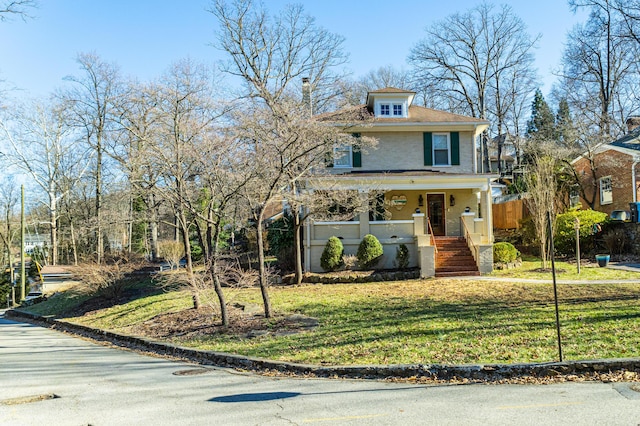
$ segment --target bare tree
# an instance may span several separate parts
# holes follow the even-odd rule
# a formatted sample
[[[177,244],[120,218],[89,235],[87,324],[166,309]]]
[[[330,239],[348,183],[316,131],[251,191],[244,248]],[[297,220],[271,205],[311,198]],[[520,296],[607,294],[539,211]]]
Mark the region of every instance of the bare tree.
[[[95,254],[98,264],[102,261],[104,253],[104,240],[102,219],[103,211],[104,171],[105,154],[109,133],[112,128],[112,112],[121,90],[121,83],[117,67],[103,61],[94,54],[79,54],[77,61],[83,73],[82,77],[66,77],[68,81],[75,83],[72,88],[61,94],[62,99],[68,103],[71,123],[84,131],[84,141],[94,152],[93,158],[94,164],[93,173],[95,193]]]
[[[65,192],[61,185],[63,174],[71,170],[76,173],[75,180],[81,179],[87,167],[88,161],[88,153],[79,149],[77,141],[72,133],[72,129],[66,125],[65,109],[63,104],[50,104],[34,101],[20,107],[16,106],[12,111],[13,115],[10,122],[0,121],[0,127],[13,148],[12,157],[16,166],[28,174],[31,180],[45,192],[46,198],[45,204],[49,213],[50,243],[49,262],[54,265],[58,262],[58,226],[59,212],[58,205]]]
[[[547,268],[547,262],[550,258],[547,213],[551,213],[552,222],[552,229],[555,229],[555,209],[560,197],[557,190],[557,170],[561,163],[562,153],[558,153],[558,146],[552,141],[540,142],[526,153],[529,160],[528,169],[524,176],[527,192],[525,202],[529,210],[535,230],[536,239],[538,243],[543,268]]]
[[[11,175],[4,178],[0,186],[0,204],[2,217],[4,220],[4,227],[0,231],[0,236],[4,250],[3,259],[6,255],[6,262],[9,266],[10,274],[10,282],[14,282],[13,253],[13,243],[17,234],[15,224],[16,220],[15,215],[15,208],[19,200],[20,195],[14,178]]]
[[[495,14],[493,5],[484,3],[466,12],[453,14],[441,22],[437,22],[426,29],[427,37],[414,46],[409,57],[410,62],[418,79],[416,83],[434,96],[443,99],[442,104],[455,111],[479,118],[489,118],[491,99],[494,99],[494,111],[504,119],[508,109],[506,100],[514,98],[509,94],[519,82],[513,79],[523,72],[530,76],[533,59],[531,53],[539,36],[533,38],[527,33],[525,25],[520,18],[515,15],[509,6],[503,5]],[[488,140],[488,132],[482,135],[483,169],[489,171]]]
[[[586,23],[576,25],[568,35],[562,62],[559,90],[579,119],[589,125],[589,134],[597,133],[612,138],[624,133],[626,117],[637,110],[637,94],[640,89],[640,80],[638,73],[639,44],[628,36],[629,31],[625,20],[614,6],[617,2],[608,0],[572,0],[568,2],[574,10],[587,7],[591,13]]]
[[[31,18],[30,9],[36,8],[38,5],[38,1],[34,0],[2,0],[0,3],[0,22],[9,20],[11,16],[17,16],[23,19]]]
[[[289,6],[276,18],[270,17],[264,9],[250,0],[240,0],[230,4],[223,0],[212,2],[211,11],[221,24],[216,45],[231,57],[225,71],[244,80],[246,86],[245,97],[253,101],[244,109],[246,115],[238,120],[248,151],[253,157],[253,165],[257,178],[245,191],[255,216],[260,270],[260,285],[266,317],[271,317],[273,313],[268,293],[268,281],[264,258],[263,230],[266,208],[273,199],[306,175],[310,170],[310,164],[323,158],[325,152],[332,149],[334,139],[322,135],[309,117],[309,106],[301,105],[299,94],[303,77],[309,78],[315,106],[320,109],[327,97],[322,95],[324,87],[331,87],[336,81],[334,70],[347,59],[342,50],[343,38],[316,25],[314,19],[304,14],[301,6]],[[326,136],[333,135],[335,131],[324,126],[327,130]]]

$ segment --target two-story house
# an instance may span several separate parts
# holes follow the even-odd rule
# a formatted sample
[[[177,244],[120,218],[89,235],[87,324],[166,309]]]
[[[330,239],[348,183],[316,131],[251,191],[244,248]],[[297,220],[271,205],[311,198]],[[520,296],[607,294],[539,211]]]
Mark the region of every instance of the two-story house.
[[[371,191],[381,194],[379,201],[385,208],[362,213],[352,221],[340,222],[321,222],[308,219],[305,231],[305,270],[320,272],[320,256],[329,237],[336,236],[341,239],[347,254],[355,254],[359,243],[366,234],[374,234],[384,246],[384,253],[380,267],[393,268],[397,247],[402,243],[409,248],[411,266],[419,266],[422,277],[486,273],[492,270],[492,242],[491,181],[498,176],[480,173],[476,154],[479,135],[490,125],[488,121],[413,105],[414,92],[392,88],[369,92],[366,104],[358,106],[356,115],[351,109],[349,129],[355,136],[369,136],[378,139],[377,148],[361,152],[356,145],[335,147],[330,178],[311,180],[310,187],[317,190],[336,189],[358,191],[364,200]],[[316,118],[328,123],[343,124],[343,111],[320,115]],[[464,253],[453,247],[462,243],[473,265],[463,264]],[[360,117],[362,125],[353,122],[353,116]]]

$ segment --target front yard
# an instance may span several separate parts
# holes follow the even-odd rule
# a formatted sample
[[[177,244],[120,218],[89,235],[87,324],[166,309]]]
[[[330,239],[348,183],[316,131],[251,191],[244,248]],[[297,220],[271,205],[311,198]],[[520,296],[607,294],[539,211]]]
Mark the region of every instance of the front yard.
[[[143,334],[155,339],[164,339],[182,345],[273,359],[318,364],[345,365],[349,364],[476,363],[546,362],[558,360],[552,285],[548,284],[514,283],[479,280],[446,280],[432,279],[360,284],[310,285],[272,287],[271,296],[277,317],[266,321],[260,316],[260,295],[257,289],[226,289],[231,305],[246,307],[246,311],[234,310],[232,330],[224,332],[214,323],[212,311],[204,310],[200,313],[190,309],[190,294],[185,291],[164,292],[84,314],[60,314],[70,321],[127,334]],[[640,283],[615,284],[559,285],[560,309],[564,356],[565,360],[631,357],[640,357]],[[51,312],[62,300],[55,297],[30,309],[42,313]],[[318,319],[315,327],[300,327],[288,321],[291,316]],[[625,278],[640,278],[640,274],[624,273]]]

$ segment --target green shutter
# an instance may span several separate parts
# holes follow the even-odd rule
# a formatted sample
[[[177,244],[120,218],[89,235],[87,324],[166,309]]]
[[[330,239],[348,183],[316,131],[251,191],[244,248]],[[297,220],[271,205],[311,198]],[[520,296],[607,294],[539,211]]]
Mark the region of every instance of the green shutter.
[[[423,135],[424,162],[424,166],[433,166],[432,151],[432,132],[424,132]]]
[[[460,155],[459,136],[459,132],[450,132],[451,152],[451,165],[460,165]]]
[[[352,144],[352,166],[355,167],[362,167],[362,155],[360,146],[357,141]],[[357,139],[360,138],[360,133],[355,133],[354,132],[353,137]]]

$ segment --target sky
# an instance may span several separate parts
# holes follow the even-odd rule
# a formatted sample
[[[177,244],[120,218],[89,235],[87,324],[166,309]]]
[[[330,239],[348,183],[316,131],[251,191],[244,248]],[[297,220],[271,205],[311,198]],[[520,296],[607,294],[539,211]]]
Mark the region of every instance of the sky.
[[[211,46],[215,39],[216,22],[214,16],[206,10],[211,0],[39,0],[40,7],[32,11],[33,19],[0,22],[0,80],[5,80],[5,86],[17,89],[15,96],[42,97],[65,85],[64,76],[81,75],[76,59],[78,53],[95,53],[104,61],[118,65],[122,74],[144,81],[157,78],[174,62],[187,57],[211,65],[224,58],[224,54]],[[399,69],[408,67],[406,59],[411,49],[424,35],[424,28],[457,12],[463,12],[479,4],[479,0],[407,0],[400,2],[376,0],[263,0],[270,12],[276,12],[288,3],[300,3],[321,27],[345,37],[344,49],[350,56],[348,67],[356,78],[382,66],[391,65]],[[507,2],[524,22],[531,36],[541,34],[535,54],[543,93],[548,94],[555,79],[551,73],[560,63],[566,34],[575,24],[586,19],[586,12],[573,14],[564,0],[513,0]]]

